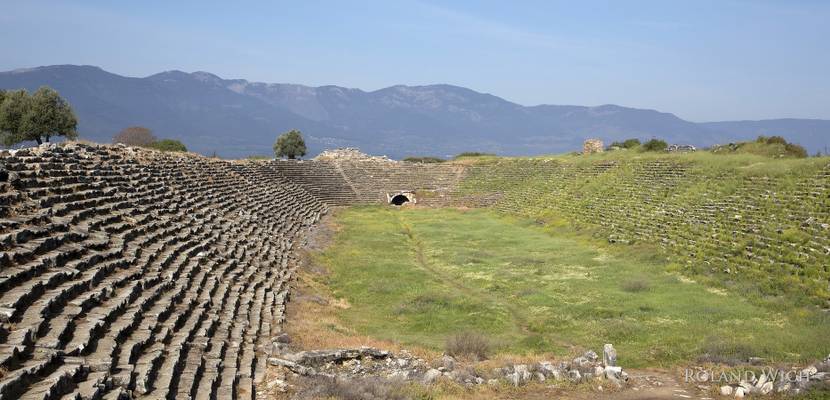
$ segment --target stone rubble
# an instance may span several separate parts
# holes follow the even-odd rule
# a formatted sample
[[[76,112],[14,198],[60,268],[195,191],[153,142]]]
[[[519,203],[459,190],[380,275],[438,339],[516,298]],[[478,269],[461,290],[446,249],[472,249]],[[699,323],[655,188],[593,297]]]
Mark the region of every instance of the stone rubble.
[[[600,153],[604,151],[604,145],[602,140],[594,138],[586,139],[583,143],[583,149],[582,154],[587,155],[595,153]]]
[[[466,170],[466,166],[448,163],[425,164],[393,161],[385,157],[375,157],[367,155],[353,148],[324,151],[312,160],[299,161],[279,160],[262,163],[263,168],[271,169],[294,182],[330,206],[340,206],[357,204],[388,203],[389,199],[387,195],[391,193],[408,192],[417,193],[420,203],[421,193],[430,193],[425,198],[434,205],[442,205],[451,201],[452,194],[456,192]]]
[[[628,375],[621,367],[605,364],[594,351],[589,351],[569,362],[561,362],[557,364],[547,361],[529,364],[515,364],[493,369],[489,374],[480,374],[468,367],[459,367],[458,361],[451,356],[445,355],[432,366],[422,359],[413,356],[404,350],[397,354],[368,347],[361,347],[352,349],[339,349],[275,353],[267,359],[270,365],[284,368],[299,376],[321,376],[329,378],[348,379],[371,376],[402,379],[425,384],[432,384],[443,378],[467,386],[506,383],[515,386],[521,386],[533,381],[544,382],[548,380],[578,383],[599,380],[606,382],[617,388],[622,388],[628,380]],[[606,351],[613,351],[613,346],[605,345]]]
[[[345,148],[341,148],[326,150],[317,155],[313,160],[318,161],[362,161],[385,162],[396,162],[390,159],[386,156],[372,156],[362,152],[357,148],[347,147]]]
[[[753,373],[747,379],[743,379],[735,383],[725,384],[718,387],[718,391],[721,396],[728,397],[742,398],[748,396],[783,395],[796,395],[804,393],[814,386],[822,384],[830,386],[830,355],[825,359],[802,369],[792,368],[788,370],[763,368],[761,373],[757,376]]]

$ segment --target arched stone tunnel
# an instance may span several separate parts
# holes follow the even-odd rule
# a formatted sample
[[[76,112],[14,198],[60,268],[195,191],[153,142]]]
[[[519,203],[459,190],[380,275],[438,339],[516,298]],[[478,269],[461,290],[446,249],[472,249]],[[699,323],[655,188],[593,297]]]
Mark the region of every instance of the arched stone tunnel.
[[[401,192],[391,193],[387,193],[387,199],[389,204],[396,206],[400,206],[406,203],[416,203],[416,199],[414,193],[410,192],[405,192]]]

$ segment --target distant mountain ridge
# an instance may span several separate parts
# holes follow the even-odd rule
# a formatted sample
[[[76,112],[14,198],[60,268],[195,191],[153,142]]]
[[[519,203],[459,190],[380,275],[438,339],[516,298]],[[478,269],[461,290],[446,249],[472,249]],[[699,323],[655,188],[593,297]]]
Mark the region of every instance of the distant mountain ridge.
[[[465,151],[493,152],[506,155],[530,155],[578,150],[586,137],[599,137],[607,143],[632,137],[644,139],[659,137],[671,142],[704,145],[749,139],[761,134],[781,134],[814,152],[830,145],[830,120],[789,119],[692,123],[669,113],[611,105],[593,107],[561,105],[523,106],[495,96],[452,85],[394,86],[370,92],[336,86],[315,87],[293,84],[269,84],[237,79],[224,79],[207,72],[168,71],[142,78],[124,77],[93,66],[58,65],[0,72],[0,88],[33,90],[42,85],[52,86],[69,100],[79,117],[81,138],[107,143],[118,131],[127,126],[142,125],[154,130],[158,136],[182,140],[190,149],[205,154],[216,153],[225,157],[242,157],[255,154],[272,154],[271,147],[278,133],[291,129],[301,129],[306,136],[311,155],[330,147],[355,146],[370,154],[384,154],[397,158],[413,155],[445,156]]]

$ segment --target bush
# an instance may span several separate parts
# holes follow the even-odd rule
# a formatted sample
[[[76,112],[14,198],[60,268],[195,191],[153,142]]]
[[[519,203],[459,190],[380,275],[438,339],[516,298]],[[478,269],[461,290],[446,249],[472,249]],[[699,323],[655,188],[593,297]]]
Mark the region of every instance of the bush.
[[[158,140],[153,134],[151,130],[147,128],[139,126],[133,126],[124,129],[114,136],[112,140],[113,144],[124,144],[130,146],[150,147]]]
[[[635,148],[641,145],[641,143],[639,139],[633,138],[632,139],[628,139],[623,142],[623,147],[629,149]]]
[[[787,140],[781,136],[773,136],[769,137],[759,136],[759,140],[763,140],[766,144],[779,144],[784,145],[788,144]]]
[[[417,163],[439,163],[447,161],[445,160],[437,157],[433,157],[428,156],[424,157],[408,157],[403,159],[403,161]]]
[[[668,146],[666,142],[662,140],[658,139],[652,139],[643,144],[643,150],[656,152],[659,151],[665,151]]]
[[[476,360],[485,360],[490,350],[490,344],[488,339],[483,335],[471,332],[463,332],[454,335],[449,338],[446,343],[446,353],[454,357],[467,357]]]
[[[785,152],[790,156],[798,158],[806,158],[808,155],[806,149],[799,145],[792,143],[786,143],[785,146]]]
[[[187,152],[186,146],[178,140],[168,139],[157,140],[150,129],[139,126],[132,126],[124,129],[114,136],[112,140],[114,144],[124,144],[130,146],[135,146],[155,149],[160,151],[181,152]]]
[[[181,142],[177,140],[171,139],[163,139],[154,143],[146,147],[156,149],[161,151],[178,152],[186,152],[187,150],[186,146]]]
[[[453,157],[456,159],[467,157],[481,157],[490,156],[494,156],[496,155],[491,153],[473,152],[463,152]]]
[[[640,139],[632,138],[624,141],[623,142],[617,141],[611,143],[608,148],[616,147],[619,148],[632,149],[637,147],[641,145]]]
[[[784,154],[779,154],[779,156],[788,156],[798,158],[804,158],[808,157],[807,151],[801,146],[797,144],[789,142],[782,136],[772,136],[768,137],[764,136],[758,136],[756,143],[769,145],[772,146],[779,145],[783,148]]]

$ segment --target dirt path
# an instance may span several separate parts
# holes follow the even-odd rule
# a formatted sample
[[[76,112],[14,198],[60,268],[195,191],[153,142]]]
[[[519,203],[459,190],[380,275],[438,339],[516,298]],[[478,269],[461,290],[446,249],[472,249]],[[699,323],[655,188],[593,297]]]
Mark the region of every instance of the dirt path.
[[[670,371],[654,369],[646,370],[626,370],[629,374],[630,382],[626,390],[615,394],[615,396],[609,398],[628,400],[667,399],[692,399],[709,400],[713,398],[711,394],[689,385],[683,384],[682,378],[677,376]]]

